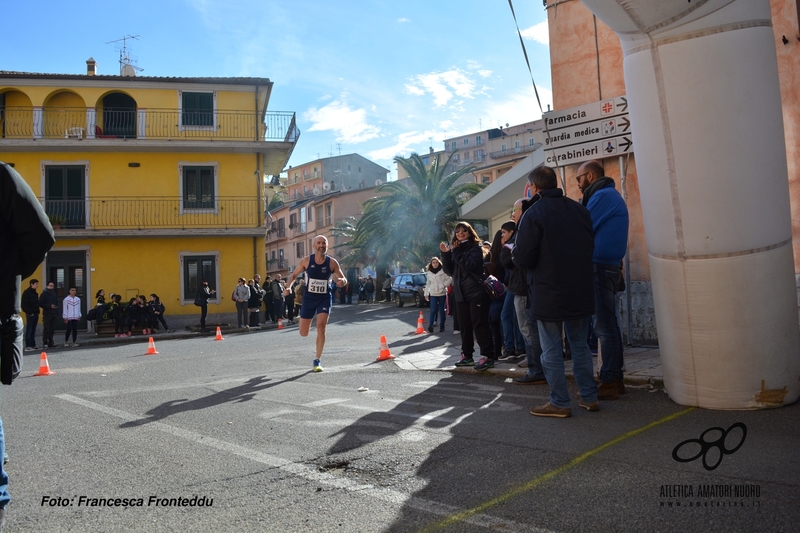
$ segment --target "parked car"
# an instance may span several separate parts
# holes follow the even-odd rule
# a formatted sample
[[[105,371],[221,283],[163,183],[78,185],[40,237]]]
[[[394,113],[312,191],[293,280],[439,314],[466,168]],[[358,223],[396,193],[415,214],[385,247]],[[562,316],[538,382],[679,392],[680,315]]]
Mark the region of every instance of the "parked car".
[[[427,277],[425,273],[406,273],[395,276],[392,286],[392,294],[398,307],[402,307],[407,302],[412,302],[417,307],[423,307],[429,305],[424,296],[424,291],[427,281]]]

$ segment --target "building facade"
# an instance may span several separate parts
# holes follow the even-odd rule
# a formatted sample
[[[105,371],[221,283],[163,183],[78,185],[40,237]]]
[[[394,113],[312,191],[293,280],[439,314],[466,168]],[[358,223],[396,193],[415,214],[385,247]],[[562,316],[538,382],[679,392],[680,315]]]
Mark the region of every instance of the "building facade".
[[[289,168],[281,195],[285,205],[271,211],[265,246],[267,261],[267,273],[271,275],[280,274],[284,276],[292,272],[302,258],[313,253],[312,243],[315,236],[323,235],[329,238],[330,254],[340,258],[343,252],[333,248],[339,241],[331,234],[335,224],[350,217],[361,216],[361,206],[364,201],[376,195],[375,188],[386,181],[388,170],[358,154],[349,154],[320,159]]]
[[[124,302],[138,294],[158,293],[170,316],[198,314],[193,300],[202,278],[218,291],[210,312],[234,312],[232,301],[224,296],[239,277],[266,270],[262,246],[265,205],[264,175],[279,173],[285,166],[299,135],[293,112],[267,112],[273,82],[266,78],[189,78],[137,77],[131,68],[125,76],[96,76],[94,63],[89,60],[86,75],[60,75],[0,71],[0,158],[14,166],[40,198],[55,228],[57,242],[36,277],[55,282],[60,297],[75,285],[85,308],[93,305],[96,290],[120,294]]]

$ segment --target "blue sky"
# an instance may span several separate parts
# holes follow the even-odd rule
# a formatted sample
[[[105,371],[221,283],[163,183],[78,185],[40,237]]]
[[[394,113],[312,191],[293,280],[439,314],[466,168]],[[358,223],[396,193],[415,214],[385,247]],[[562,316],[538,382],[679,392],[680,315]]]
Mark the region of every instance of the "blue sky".
[[[99,74],[119,74],[119,43],[105,44],[128,35],[140,36],[128,44],[132,57],[147,76],[241,76],[268,77],[274,84],[269,110],[296,112],[302,134],[289,164],[294,165],[330,155],[358,153],[395,172],[394,156],[442,149],[444,138],[541,117],[507,0],[406,0],[402,2],[378,0],[143,0],[125,2],[87,0],[66,4],[60,1],[28,0],[21,2],[3,0],[5,25],[0,35],[0,70],[85,74],[85,59],[97,59]],[[514,5],[544,109],[552,102],[546,17],[542,3],[537,0],[514,0]]]

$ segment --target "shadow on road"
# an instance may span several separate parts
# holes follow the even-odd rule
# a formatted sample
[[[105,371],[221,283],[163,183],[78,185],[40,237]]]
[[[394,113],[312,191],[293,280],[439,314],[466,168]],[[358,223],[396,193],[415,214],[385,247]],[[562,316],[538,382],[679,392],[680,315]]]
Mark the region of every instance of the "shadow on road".
[[[261,376],[252,378],[242,385],[219,391],[203,397],[193,400],[184,399],[170,400],[155,407],[146,413],[147,417],[121,424],[119,428],[128,428],[141,426],[153,422],[159,421],[177,413],[192,411],[209,408],[226,403],[239,403],[251,400],[255,397],[256,393],[278,385],[297,380],[311,371],[293,377],[281,380],[274,380]]]

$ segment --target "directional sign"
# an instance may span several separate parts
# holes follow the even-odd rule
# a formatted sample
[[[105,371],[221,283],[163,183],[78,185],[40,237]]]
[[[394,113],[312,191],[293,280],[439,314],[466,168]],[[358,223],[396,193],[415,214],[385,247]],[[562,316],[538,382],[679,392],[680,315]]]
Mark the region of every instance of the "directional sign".
[[[569,146],[611,137],[626,133],[630,134],[630,122],[626,114],[618,117],[602,119],[587,123],[573,125],[556,130],[551,130],[549,138],[545,135],[545,150]]]
[[[582,123],[590,122],[605,118],[609,118],[622,115],[628,113],[628,104],[626,96],[621,96],[614,98],[595,102],[575,107],[543,114],[543,120],[545,123],[547,130],[552,131]]]
[[[567,109],[544,114],[543,118],[546,128],[544,132],[545,156],[548,165],[568,165],[594,159],[600,159],[627,153],[632,151],[632,139],[628,114],[628,104],[626,95],[614,98],[595,102]]]
[[[631,134],[626,134],[620,136],[593,141],[571,146],[545,151],[545,163],[550,166],[562,166],[579,163],[590,160],[622,155],[632,151],[633,143]]]

